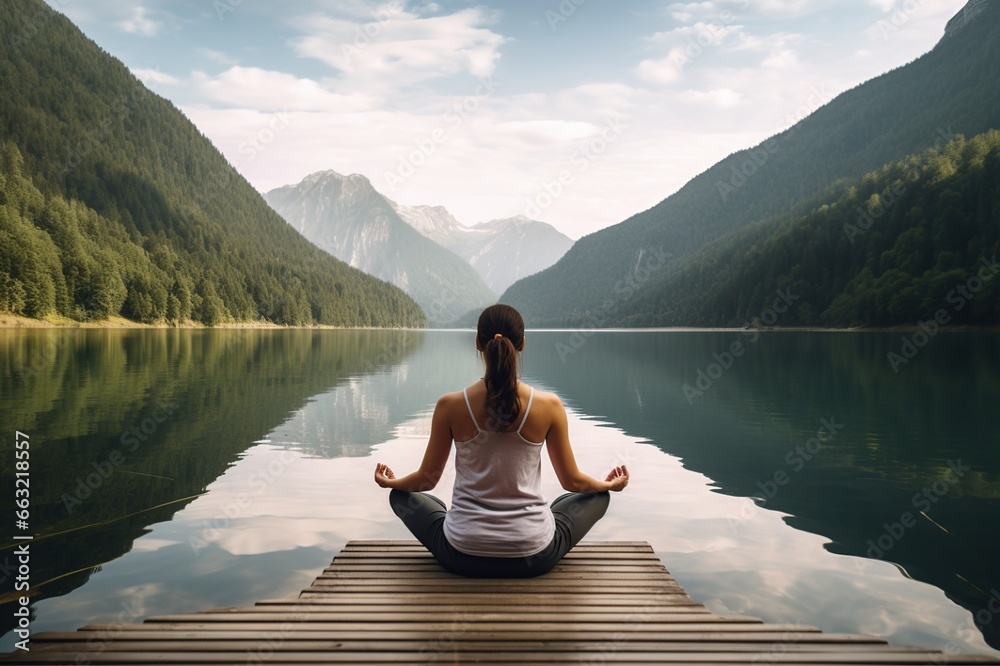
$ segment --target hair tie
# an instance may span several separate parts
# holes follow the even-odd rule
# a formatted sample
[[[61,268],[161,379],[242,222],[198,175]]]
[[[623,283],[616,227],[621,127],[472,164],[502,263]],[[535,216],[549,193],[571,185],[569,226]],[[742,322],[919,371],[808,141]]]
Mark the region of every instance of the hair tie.
[[[500,333],[497,333],[494,337],[494,339],[499,339],[503,337],[504,336]]]

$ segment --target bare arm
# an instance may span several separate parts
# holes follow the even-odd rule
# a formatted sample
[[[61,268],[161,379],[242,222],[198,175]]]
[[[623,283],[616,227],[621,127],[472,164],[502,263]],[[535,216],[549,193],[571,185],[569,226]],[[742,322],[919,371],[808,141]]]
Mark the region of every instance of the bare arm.
[[[415,492],[429,491],[434,488],[441,477],[451,449],[452,435],[448,417],[448,398],[444,396],[438,400],[432,417],[431,434],[420,466],[416,471],[398,479],[389,467],[381,463],[377,464],[375,472],[375,481],[380,487]]]
[[[552,396],[551,403],[547,406],[552,418],[552,423],[546,437],[546,442],[550,459],[558,479],[564,489],[571,492],[586,492],[621,491],[628,483],[629,475],[625,466],[615,467],[602,482],[582,472],[578,466],[569,439],[568,422],[564,406],[557,396]]]

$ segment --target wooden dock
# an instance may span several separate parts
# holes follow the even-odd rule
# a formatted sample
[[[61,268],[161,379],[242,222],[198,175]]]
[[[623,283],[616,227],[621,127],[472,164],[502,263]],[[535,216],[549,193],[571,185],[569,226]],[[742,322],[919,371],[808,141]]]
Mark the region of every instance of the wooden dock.
[[[890,646],[882,639],[866,636],[823,633],[815,627],[765,623],[752,617],[715,615],[689,597],[667,571],[647,542],[583,542],[552,572],[539,578],[519,580],[467,579],[447,574],[416,541],[351,541],[328,567],[297,599],[262,601],[253,606],[150,618],[141,624],[93,624],[74,632],[50,632],[32,637],[31,651],[0,660],[8,663],[90,664],[263,664],[274,666],[297,664],[644,664],[891,664],[1000,663],[998,659],[984,656],[950,655],[918,648]]]

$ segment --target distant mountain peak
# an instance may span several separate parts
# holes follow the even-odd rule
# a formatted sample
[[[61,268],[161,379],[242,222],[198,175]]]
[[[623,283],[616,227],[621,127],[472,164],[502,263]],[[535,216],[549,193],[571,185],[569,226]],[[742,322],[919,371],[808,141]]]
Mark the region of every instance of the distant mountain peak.
[[[529,218],[521,214],[511,217],[494,219],[476,224],[473,228],[481,229],[514,226],[533,226],[537,225],[543,227],[552,227],[547,223]]]
[[[367,177],[357,174],[345,176],[331,170],[312,173],[296,185],[288,185],[268,192],[264,198],[292,226],[320,248],[353,266],[404,289],[424,308],[430,322],[436,325],[448,324],[473,309],[483,307],[495,301],[495,295],[473,267],[456,255],[427,238],[409,225],[396,210],[400,208],[376,190]]]
[[[344,175],[331,169],[327,169],[312,173],[303,178],[302,184],[313,184],[334,181],[343,184],[353,185],[357,187],[369,188],[374,190],[374,187],[369,179],[365,175],[355,173],[348,175]]]
[[[950,36],[955,34],[966,26],[974,19],[985,11],[990,4],[989,0],[969,0],[965,6],[948,22],[945,28],[945,37]]]

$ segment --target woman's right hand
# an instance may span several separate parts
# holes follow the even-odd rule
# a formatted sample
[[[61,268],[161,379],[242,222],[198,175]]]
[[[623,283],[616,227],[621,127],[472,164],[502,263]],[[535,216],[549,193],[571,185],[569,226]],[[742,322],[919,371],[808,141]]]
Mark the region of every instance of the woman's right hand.
[[[614,492],[620,492],[626,487],[629,481],[629,474],[626,467],[623,465],[612,469],[605,480],[609,485],[608,490]]]
[[[386,465],[379,462],[376,466],[374,477],[375,482],[382,488],[390,488],[393,480],[395,480],[395,475],[391,469]]]

